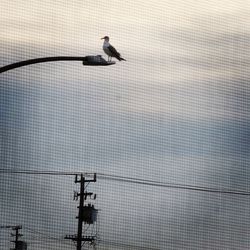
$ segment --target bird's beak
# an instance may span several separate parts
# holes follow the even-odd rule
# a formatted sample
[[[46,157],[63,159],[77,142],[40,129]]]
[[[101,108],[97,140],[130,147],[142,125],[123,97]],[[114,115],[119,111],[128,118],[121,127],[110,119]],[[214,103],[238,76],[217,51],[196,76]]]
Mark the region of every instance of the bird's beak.
[[[101,40],[106,38],[103,38],[105,37],[101,38]]]

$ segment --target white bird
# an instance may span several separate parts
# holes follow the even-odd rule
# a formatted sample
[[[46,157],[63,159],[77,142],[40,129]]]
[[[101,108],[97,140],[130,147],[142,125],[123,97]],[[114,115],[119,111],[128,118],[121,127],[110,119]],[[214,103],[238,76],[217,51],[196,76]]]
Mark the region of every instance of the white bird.
[[[120,61],[122,60],[126,61],[125,59],[121,57],[120,53],[118,53],[116,49],[109,43],[109,37],[107,36],[104,37],[100,39],[104,39],[103,48],[104,52],[108,55],[108,61],[111,61],[112,57],[114,57]]]

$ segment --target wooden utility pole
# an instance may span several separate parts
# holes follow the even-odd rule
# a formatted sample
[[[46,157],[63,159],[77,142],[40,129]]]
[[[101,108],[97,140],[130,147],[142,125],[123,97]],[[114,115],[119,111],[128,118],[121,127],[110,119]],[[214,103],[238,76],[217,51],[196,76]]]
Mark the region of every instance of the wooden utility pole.
[[[64,238],[66,239],[70,239],[74,241],[76,241],[77,245],[76,250],[81,250],[82,244],[82,242],[89,242],[94,243],[96,237],[94,236],[83,236],[82,234],[82,230],[83,222],[88,224],[92,224],[94,223],[96,219],[96,215],[97,211],[94,207],[89,204],[87,205],[89,206],[84,206],[84,201],[88,198],[86,197],[91,196],[94,194],[89,192],[85,192],[85,183],[96,182],[96,175],[95,173],[93,179],[86,179],[82,173],[79,180],[77,174],[75,178],[75,183],[80,183],[80,193],[75,193],[74,196],[74,200],[78,200],[78,196],[80,198],[79,203],[79,209],[78,216],[76,217],[78,220],[78,228],[77,235],[68,235]]]
[[[20,236],[21,238],[22,234],[19,233],[19,230],[22,229],[22,226],[16,226],[12,227],[12,230],[16,231],[15,232],[15,234],[10,234],[15,237],[15,240],[13,241],[15,244],[15,250],[19,249],[18,248],[18,240]]]
[[[0,230],[1,228],[10,229],[11,229],[16,232],[13,234],[12,232],[11,235],[13,237],[15,237],[15,240],[11,241],[12,242],[16,245],[15,246],[14,250],[18,250],[18,243],[20,243],[19,239],[18,241],[19,237],[24,236],[18,232],[20,231],[18,230],[22,229],[22,226],[20,225],[13,226],[9,225],[5,226],[0,226]]]

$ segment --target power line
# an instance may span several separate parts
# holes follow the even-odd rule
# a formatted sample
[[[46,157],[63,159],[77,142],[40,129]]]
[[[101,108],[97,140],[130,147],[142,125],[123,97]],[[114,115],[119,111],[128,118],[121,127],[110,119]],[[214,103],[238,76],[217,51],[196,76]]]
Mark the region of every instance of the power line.
[[[0,174],[23,174],[40,175],[59,175],[57,176],[63,175],[68,176],[73,176],[82,174],[86,176],[94,173],[85,173],[78,171],[45,171],[31,170],[27,170],[9,169],[0,169]]]
[[[109,245],[114,246],[121,247],[125,248],[124,247],[131,249],[132,247],[132,249],[136,249],[140,250],[138,249],[149,250],[160,250],[157,248],[153,248],[141,246],[136,245],[132,244],[128,244],[116,241],[104,240],[100,240],[100,242],[98,243],[105,245]]]
[[[165,188],[169,188],[186,190],[193,191],[208,192],[213,193],[226,194],[239,195],[250,196],[250,191],[242,190],[234,190],[223,188],[220,189],[203,186],[192,185],[176,183],[171,183],[163,182],[152,180],[147,179],[135,178],[125,176],[113,175],[111,174],[97,173],[98,178],[113,181],[117,181],[137,184],[141,185],[145,185]],[[39,175],[45,175],[68,176],[73,176],[82,174],[85,176],[89,176],[94,174],[92,173],[85,173],[78,171],[49,171],[27,170],[5,169],[0,169],[0,174],[16,174]]]
[[[72,246],[72,244],[67,241],[63,238],[59,238],[51,236],[50,236],[47,234],[43,232],[38,231],[31,228],[25,226],[24,229],[25,230],[31,233],[37,235],[35,236],[39,238],[33,239],[34,240],[41,241],[45,239],[47,240],[58,241],[64,244]]]
[[[32,229],[28,227],[24,227],[25,230],[30,232],[31,233],[36,234],[40,236],[40,238],[46,237],[46,239],[57,240],[63,240],[63,238],[59,239],[61,238],[55,238],[57,237],[50,236],[45,233],[40,232],[36,230]]]
[[[158,187],[170,188],[179,189],[183,189],[193,191],[198,191],[215,193],[228,194],[241,195],[245,195],[249,196],[250,192],[243,190],[232,190],[224,188],[220,189],[213,188],[202,186],[190,185],[174,183],[169,183],[151,180],[135,178],[127,177],[112,175],[98,173],[99,178],[104,179],[112,180],[116,181],[133,183],[137,184],[153,186]]]

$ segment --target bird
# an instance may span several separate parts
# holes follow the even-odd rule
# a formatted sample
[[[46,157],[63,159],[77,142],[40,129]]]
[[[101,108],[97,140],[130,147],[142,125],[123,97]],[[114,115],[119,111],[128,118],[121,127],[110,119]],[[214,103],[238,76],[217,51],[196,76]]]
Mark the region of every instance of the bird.
[[[109,38],[108,36],[104,36],[104,37],[100,39],[104,39],[103,48],[104,52],[108,55],[108,60],[109,62],[113,59],[111,58],[114,57],[120,61],[126,61],[125,59],[121,57],[120,53],[118,53],[116,49],[109,43]]]

